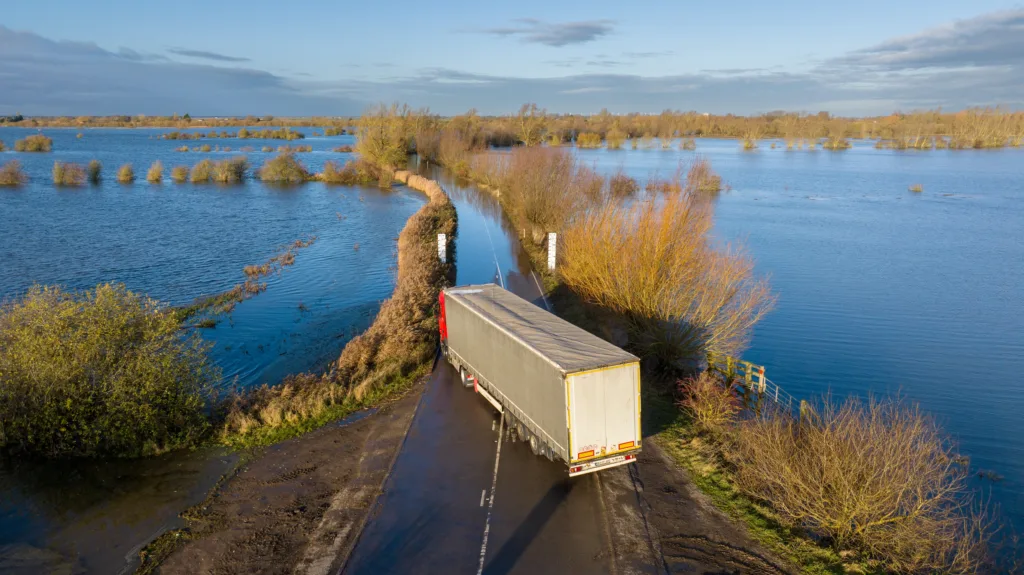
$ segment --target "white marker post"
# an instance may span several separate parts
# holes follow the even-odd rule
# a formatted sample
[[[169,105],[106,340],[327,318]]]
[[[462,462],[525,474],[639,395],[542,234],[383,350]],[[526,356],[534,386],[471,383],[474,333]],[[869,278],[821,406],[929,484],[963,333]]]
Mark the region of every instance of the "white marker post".
[[[554,271],[556,266],[556,256],[557,234],[553,232],[548,234],[548,267],[549,271]]]
[[[447,249],[447,241],[446,234],[440,233],[438,236],[438,257],[442,263],[446,263]]]

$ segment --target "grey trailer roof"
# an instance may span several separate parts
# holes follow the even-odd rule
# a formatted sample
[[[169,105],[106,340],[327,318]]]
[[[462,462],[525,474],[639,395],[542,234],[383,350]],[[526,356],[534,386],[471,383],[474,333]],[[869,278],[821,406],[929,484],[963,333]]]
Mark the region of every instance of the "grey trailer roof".
[[[566,374],[639,361],[639,358],[494,284],[484,284],[456,287],[445,290],[445,298],[457,299],[546,358]]]

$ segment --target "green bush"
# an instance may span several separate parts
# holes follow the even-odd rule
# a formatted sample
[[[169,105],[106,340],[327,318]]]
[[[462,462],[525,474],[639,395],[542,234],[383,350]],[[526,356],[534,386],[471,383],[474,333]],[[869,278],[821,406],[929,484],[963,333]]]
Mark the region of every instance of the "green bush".
[[[282,153],[266,162],[259,172],[260,179],[265,182],[283,184],[297,184],[309,180],[311,176],[305,166],[290,153]]]
[[[196,335],[182,336],[180,321],[152,300],[129,291],[122,285],[101,285],[92,290],[74,293],[51,287],[33,287],[23,299],[0,306],[0,448],[52,457],[83,456],[107,456],[130,457],[154,454],[197,443],[210,427],[204,414],[208,396],[220,374],[207,358],[208,347]]]
[[[50,152],[52,149],[52,139],[41,134],[31,135],[22,140],[15,141],[15,150],[19,152]]]

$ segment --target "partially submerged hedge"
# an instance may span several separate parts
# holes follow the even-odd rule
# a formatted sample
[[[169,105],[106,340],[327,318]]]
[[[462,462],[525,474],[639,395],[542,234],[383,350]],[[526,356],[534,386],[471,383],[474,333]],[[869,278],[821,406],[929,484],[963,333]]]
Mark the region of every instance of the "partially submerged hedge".
[[[428,371],[436,349],[438,335],[436,313],[438,293],[447,283],[451,265],[439,262],[436,249],[437,233],[455,234],[456,213],[447,196],[436,182],[404,172],[397,172],[394,178],[428,195],[430,201],[410,218],[399,237],[398,248],[398,277],[393,295],[383,303],[374,323],[363,333],[349,342],[330,372],[322,375],[304,374],[290,377],[282,384],[239,395],[229,411],[222,434],[223,441],[233,444],[266,444],[315,428],[407,384]]]

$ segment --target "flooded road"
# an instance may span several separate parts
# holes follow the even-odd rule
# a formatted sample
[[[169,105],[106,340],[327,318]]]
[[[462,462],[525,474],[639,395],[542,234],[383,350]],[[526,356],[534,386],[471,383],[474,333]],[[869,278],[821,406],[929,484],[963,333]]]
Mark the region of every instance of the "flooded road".
[[[443,360],[437,366],[392,473],[343,572],[353,574],[412,573],[475,573],[479,570],[498,439],[498,413],[480,396],[462,386],[453,368]],[[565,466],[534,455],[526,443],[505,441],[502,445],[483,572],[489,574],[530,573],[617,573],[609,516],[601,491],[601,473],[569,480]],[[456,245],[458,284],[495,282],[538,305],[544,306],[539,283],[495,198],[472,188],[465,188],[437,173],[433,174],[450,194],[459,215],[459,233]],[[605,472],[626,476],[625,467]]]
[[[0,467],[0,518],[0,574],[64,573],[131,573],[142,547],[165,531],[181,527],[185,522],[177,516],[182,511],[201,502],[220,477],[231,470],[238,460],[238,455],[222,449],[206,449],[141,460],[48,462],[4,461]]]

